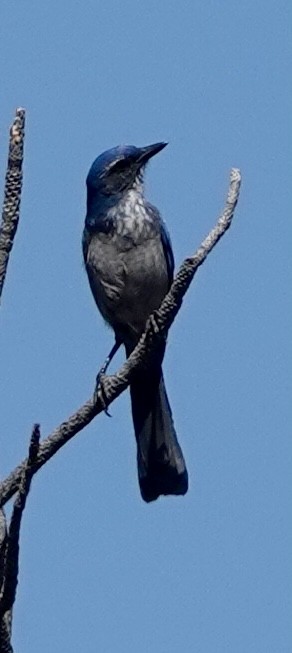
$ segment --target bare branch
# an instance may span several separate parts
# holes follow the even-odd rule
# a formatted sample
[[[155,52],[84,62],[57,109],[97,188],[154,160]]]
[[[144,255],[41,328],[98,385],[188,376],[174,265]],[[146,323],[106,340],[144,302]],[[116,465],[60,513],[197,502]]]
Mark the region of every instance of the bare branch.
[[[2,589],[4,576],[5,558],[7,542],[7,531],[6,518],[4,510],[0,508],[0,589]],[[1,633],[0,635],[0,642],[1,640]],[[1,646],[0,649],[1,652]]]
[[[3,583],[0,598],[0,619],[3,619],[4,615],[11,611],[15,600],[18,579],[19,559],[19,540],[21,523],[22,517],[34,472],[34,467],[38,452],[40,436],[40,429],[38,424],[35,424],[31,437],[28,457],[21,476],[18,492],[15,499],[9,528],[6,547],[4,564]]]
[[[5,614],[2,620],[1,618],[0,627],[0,652],[3,653],[13,653],[13,649],[11,643],[11,626],[9,622],[9,615],[7,619]]]
[[[22,172],[25,118],[25,110],[21,108],[17,109],[15,118],[10,130],[10,136],[7,168],[5,181],[4,194],[4,199],[2,213],[2,219],[0,229],[0,300],[2,293],[8,265],[9,258],[18,225],[23,173]]]
[[[6,517],[3,509],[0,509],[0,590],[3,586],[4,575],[5,565],[5,560],[7,544],[7,532]],[[4,652],[11,653],[12,649],[10,644],[11,626],[11,611],[8,611],[2,619],[0,618],[0,652]]]
[[[6,519],[5,514],[3,509],[0,509],[0,586],[1,588],[3,578],[3,574],[4,562],[6,546],[7,538],[7,532]]]
[[[37,456],[40,436],[39,425],[35,425],[32,433],[29,450],[28,458],[21,477],[19,489],[14,503],[8,535],[7,534],[6,523],[2,520],[3,511],[1,510],[0,532],[1,540],[1,582],[0,605],[0,653],[13,653],[13,649],[11,643],[12,619],[12,609],[15,601],[18,578],[19,560],[19,541],[21,521],[30,487],[31,481],[34,471],[34,463]]]
[[[137,368],[147,363],[155,345],[160,338],[165,337],[180,308],[184,296],[196,272],[216,244],[230,227],[239,195],[241,180],[240,170],[232,169],[226,206],[216,225],[205,239],[194,255],[186,259],[181,266],[175,278],[169,291],[158,310],[149,318],[145,331],[136,347],[130,356],[115,375],[104,377],[103,382],[103,391],[98,391],[75,413],[64,422],[49,436],[40,444],[39,451],[35,462],[34,473],[39,469],[65,444],[93,420],[95,416],[104,409],[104,395],[106,399],[106,406],[110,405],[125,389],[130,383]],[[0,485],[0,508],[8,501],[17,490],[26,461],[23,461]]]

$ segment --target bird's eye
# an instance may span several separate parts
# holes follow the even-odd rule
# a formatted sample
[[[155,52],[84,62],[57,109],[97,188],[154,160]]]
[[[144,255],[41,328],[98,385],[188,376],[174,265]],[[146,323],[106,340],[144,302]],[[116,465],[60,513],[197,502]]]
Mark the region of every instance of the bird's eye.
[[[120,173],[127,169],[129,166],[129,162],[123,158],[112,165],[109,171],[110,174],[115,173]]]

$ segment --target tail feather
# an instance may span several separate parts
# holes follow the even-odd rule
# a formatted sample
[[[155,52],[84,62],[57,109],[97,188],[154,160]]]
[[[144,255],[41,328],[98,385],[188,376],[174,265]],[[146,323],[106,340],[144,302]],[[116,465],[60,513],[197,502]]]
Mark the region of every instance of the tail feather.
[[[160,363],[156,368],[138,373],[130,389],[131,393],[132,411],[137,447],[137,458],[139,483],[142,497],[147,502],[155,500],[161,495],[184,495],[188,488],[188,475],[182,451],[178,442],[173,422],[171,410],[165,388],[162,372]]]

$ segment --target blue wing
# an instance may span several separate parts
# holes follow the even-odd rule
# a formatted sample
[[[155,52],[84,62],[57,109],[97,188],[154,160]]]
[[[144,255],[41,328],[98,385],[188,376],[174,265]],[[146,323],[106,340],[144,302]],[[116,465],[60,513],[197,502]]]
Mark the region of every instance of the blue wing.
[[[170,238],[169,233],[165,224],[162,220],[161,222],[161,239],[166,260],[168,273],[169,283],[169,287],[171,284],[173,279],[174,269],[174,257]]]
[[[147,204],[147,210],[151,212],[152,217],[159,225],[160,235],[167,266],[168,275],[169,283],[169,288],[172,282],[174,271],[174,257],[171,242],[170,236],[167,228],[159,213],[158,209],[154,206],[148,203]]]

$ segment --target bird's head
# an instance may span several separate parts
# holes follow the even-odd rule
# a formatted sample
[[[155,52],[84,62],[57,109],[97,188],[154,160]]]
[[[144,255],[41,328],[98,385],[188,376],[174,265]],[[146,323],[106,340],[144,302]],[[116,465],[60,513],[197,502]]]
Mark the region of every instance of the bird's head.
[[[137,147],[128,145],[124,146],[118,146],[102,153],[93,163],[89,171],[86,182],[89,195],[108,196],[118,195],[124,191],[131,189],[134,185],[142,182],[144,169],[149,159],[162,150],[168,143],[160,142],[144,147]]]

